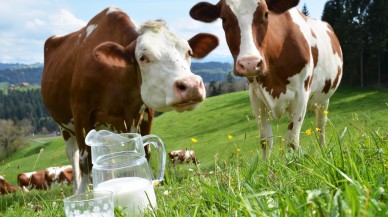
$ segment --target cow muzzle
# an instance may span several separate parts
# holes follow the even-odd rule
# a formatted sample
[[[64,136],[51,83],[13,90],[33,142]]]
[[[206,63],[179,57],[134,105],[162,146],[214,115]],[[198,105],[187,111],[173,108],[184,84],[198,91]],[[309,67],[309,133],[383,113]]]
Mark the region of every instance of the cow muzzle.
[[[237,60],[235,64],[235,74],[236,76],[245,77],[253,77],[257,76],[263,72],[264,70],[264,62],[262,58],[254,56],[247,56],[249,57],[244,57]]]
[[[193,110],[197,105],[205,99],[206,93],[202,78],[196,75],[191,75],[193,76],[188,76],[184,78],[176,80],[173,85],[173,90],[176,97],[176,102],[172,106],[176,111],[180,112]]]

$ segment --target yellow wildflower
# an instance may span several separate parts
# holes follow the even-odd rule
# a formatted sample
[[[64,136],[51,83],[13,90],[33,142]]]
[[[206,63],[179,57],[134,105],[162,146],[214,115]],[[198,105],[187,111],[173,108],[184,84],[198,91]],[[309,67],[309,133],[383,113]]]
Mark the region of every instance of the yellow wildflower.
[[[191,140],[193,143],[197,143],[199,141],[197,139],[193,138],[191,138]]]
[[[316,133],[317,132],[320,132],[322,130],[319,128],[315,128]]]
[[[241,149],[239,148],[237,148],[236,151],[238,153],[240,153]]]
[[[311,129],[307,129],[305,133],[309,136],[310,135],[312,134],[312,130]]]
[[[329,114],[329,111],[325,110],[324,109],[324,114],[327,115]]]
[[[232,135],[228,135],[227,137],[229,140],[233,139],[233,136]]]

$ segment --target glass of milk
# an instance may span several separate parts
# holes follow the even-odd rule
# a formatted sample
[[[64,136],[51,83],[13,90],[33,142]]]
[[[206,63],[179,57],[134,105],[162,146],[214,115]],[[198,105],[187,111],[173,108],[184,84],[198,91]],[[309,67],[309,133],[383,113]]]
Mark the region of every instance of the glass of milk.
[[[140,215],[152,207],[156,208],[157,204],[152,179],[152,174],[146,158],[142,155],[132,152],[116,152],[114,153],[102,156],[93,166],[92,171],[94,190],[99,191],[105,190],[106,191],[113,191],[113,199],[116,206],[122,206],[132,216]]]
[[[91,191],[80,194],[68,197],[63,200],[64,204],[65,211],[66,217],[114,217],[114,211],[113,192],[109,191]]]

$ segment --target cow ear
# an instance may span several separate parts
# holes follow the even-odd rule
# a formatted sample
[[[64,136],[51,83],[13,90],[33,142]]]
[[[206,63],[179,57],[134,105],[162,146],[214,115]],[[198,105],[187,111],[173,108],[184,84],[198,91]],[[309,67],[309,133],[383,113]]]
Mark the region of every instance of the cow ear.
[[[267,5],[270,11],[271,11],[275,13],[279,14],[283,13],[291,8],[296,6],[299,4],[299,0],[266,0]]]
[[[207,55],[219,45],[219,38],[211,34],[205,33],[200,33],[188,40],[188,41],[193,53],[193,57],[199,59],[204,57]]]
[[[209,23],[214,21],[220,17],[220,10],[219,3],[216,5],[206,2],[200,2],[191,8],[190,12],[190,16],[194,19],[200,21]]]
[[[127,66],[130,62],[130,58],[129,55],[124,47],[116,43],[112,42],[104,42],[96,47],[93,52],[93,55],[95,59],[99,62],[109,66],[121,67],[123,68]]]

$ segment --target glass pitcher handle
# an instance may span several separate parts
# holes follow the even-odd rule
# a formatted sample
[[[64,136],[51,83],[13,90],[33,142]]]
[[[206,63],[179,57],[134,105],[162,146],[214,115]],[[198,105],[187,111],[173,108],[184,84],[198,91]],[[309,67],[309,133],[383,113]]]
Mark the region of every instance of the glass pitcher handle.
[[[166,154],[164,145],[160,137],[159,137],[155,135],[151,134],[142,137],[144,147],[145,145],[151,144],[158,150],[159,154],[158,172],[159,176],[154,178],[159,182],[163,181],[164,177],[165,168],[166,164]]]

